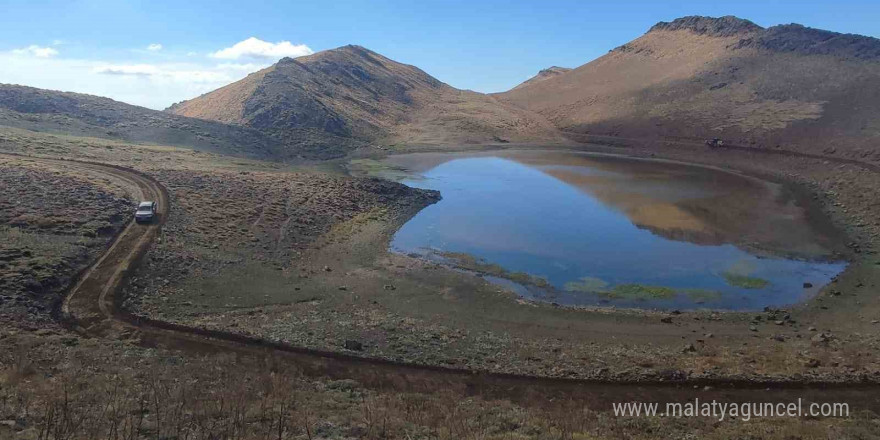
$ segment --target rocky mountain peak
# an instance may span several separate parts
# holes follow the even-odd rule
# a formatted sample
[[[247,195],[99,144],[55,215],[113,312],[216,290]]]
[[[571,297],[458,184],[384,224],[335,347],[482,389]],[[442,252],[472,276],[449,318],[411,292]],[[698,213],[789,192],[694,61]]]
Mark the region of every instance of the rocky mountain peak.
[[[727,37],[746,34],[759,31],[764,28],[750,21],[733,16],[714,17],[700,16],[688,16],[673,20],[672,22],[659,22],[650,29],[649,32],[660,31],[668,31],[687,30],[700,35],[706,35],[716,37]]]

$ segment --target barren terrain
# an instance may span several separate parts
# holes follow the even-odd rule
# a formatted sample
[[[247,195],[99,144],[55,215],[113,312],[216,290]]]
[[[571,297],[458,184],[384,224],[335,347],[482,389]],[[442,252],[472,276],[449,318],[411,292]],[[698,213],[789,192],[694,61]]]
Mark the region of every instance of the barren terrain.
[[[175,114],[256,128],[295,147],[295,152],[305,157],[330,158],[343,156],[359,148],[374,145],[385,147],[401,144],[418,145],[441,145],[528,142],[560,143],[566,140],[541,116],[502,102],[491,96],[467,90],[458,90],[432,77],[416,67],[399,63],[359,46],[346,46],[295,59],[287,58],[242,80],[199,97],[173,105],[167,110]]]
[[[736,391],[712,387],[620,387],[599,384],[507,381],[400,367],[345,366],[348,360],[304,360],[298,355],[263,358],[262,351],[242,351],[233,345],[207,349],[199,338],[183,344],[157,334],[124,331],[109,339],[90,339],[60,329],[8,331],[0,344],[29,349],[8,351],[4,359],[3,415],[13,422],[3,427],[23,438],[38,437],[47,429],[62,435],[139,431],[154,434],[209,436],[220,431],[258,437],[268,431],[303,437],[505,437],[570,438],[575,432],[598,437],[651,438],[698,432],[709,438],[754,435],[762,438],[783,438],[795,432],[804,438],[825,437],[842,431],[851,435],[869,435],[877,403],[869,384],[857,388],[833,388],[812,395],[812,391]],[[593,358],[613,362],[595,372],[603,378],[690,380],[708,376],[678,370],[652,375],[653,365],[697,365],[707,361],[727,369],[725,347],[733,346],[752,316],[736,319],[737,313],[716,316],[686,313],[673,316],[673,324],[659,322],[659,315],[567,311],[518,302],[479,279],[410,258],[385,254],[383,231],[393,230],[394,218],[346,216],[338,207],[304,208],[343,213],[325,233],[305,234],[303,256],[290,266],[299,271],[292,286],[275,292],[286,303],[304,291],[320,297],[298,303],[294,300],[294,308],[266,305],[269,301],[260,295],[270,285],[288,286],[285,270],[274,270],[250,285],[215,286],[208,291],[226,298],[199,298],[190,305],[173,288],[185,277],[204,284],[201,270],[213,255],[177,259],[185,243],[214,248],[200,229],[223,228],[211,216],[216,191],[236,195],[227,199],[243,203],[237,210],[261,217],[243,208],[274,205],[269,200],[285,200],[284,185],[272,184],[274,175],[307,179],[313,172],[275,170],[221,157],[192,157],[190,151],[166,149],[159,152],[173,159],[160,166],[151,161],[148,172],[168,186],[172,197],[167,227],[135,274],[151,273],[169,257],[176,268],[157,310],[192,327],[202,326],[247,333],[255,322],[298,322],[315,333],[313,339],[332,343],[327,349],[360,356],[382,354],[361,330],[372,325],[358,316],[383,319],[381,311],[397,305],[399,310],[443,310],[435,305],[470,299],[451,295],[460,285],[483,297],[483,313],[502,307],[498,315],[518,309],[560,323],[560,316],[587,316],[618,328],[666,330],[668,335],[648,338],[614,330],[619,346],[613,353],[601,353],[611,347],[593,344],[600,354]],[[870,380],[871,358],[860,359],[877,341],[853,339],[861,328],[872,324],[851,319],[853,314],[867,318],[878,308],[842,279],[838,287],[856,295],[827,296],[791,313],[793,318],[778,327],[763,316],[735,361],[751,366],[744,377],[725,371],[727,379],[754,378],[755,369],[768,372],[785,365],[789,349],[819,361],[819,372],[776,380]],[[613,400],[675,401],[696,398],[849,401],[857,412],[850,419],[780,419],[761,423],[717,422],[708,419],[675,420],[614,418],[607,405]],[[383,321],[399,330],[396,346],[411,354],[405,361],[429,364],[444,359],[457,334],[467,341],[475,329],[498,327],[458,318],[427,330],[417,319]],[[109,154],[100,140],[80,140],[94,147],[82,150],[70,140],[15,131],[15,148],[26,153],[37,144],[72,154],[101,155],[105,160],[128,161],[143,153],[140,146],[117,145]],[[268,213],[264,228],[228,229],[223,260],[230,250],[264,259],[280,216]],[[491,365],[508,364],[525,372],[510,349],[526,344],[513,340],[481,339],[483,352],[462,352],[476,360],[497,360],[486,365],[493,371],[505,371]],[[846,169],[822,183],[872,184],[856,167]],[[827,323],[832,332],[805,345],[797,333],[814,334],[799,327],[815,321]],[[681,346],[699,326],[719,333],[694,343],[693,351],[679,353]],[[247,191],[249,178],[277,187],[261,201]],[[154,294],[139,296],[159,276],[148,276],[146,285],[134,278],[127,295],[149,301]],[[874,224],[852,229],[867,255]],[[195,220],[175,228],[175,210],[179,205]],[[387,279],[374,259],[397,259]],[[534,351],[536,360],[575,347],[558,340],[559,351]],[[299,320],[296,303],[310,310],[316,321]],[[616,367],[642,361],[638,377]],[[39,379],[39,372],[65,365],[53,379]],[[871,266],[857,273],[863,283],[873,284]],[[451,283],[451,291],[430,290],[431,281]],[[864,205],[843,200],[848,211],[858,216]],[[315,176],[333,191],[337,186],[327,183],[346,177]],[[211,179],[207,168],[219,169],[225,185]],[[425,298],[413,296],[409,284],[418,282]],[[656,356],[647,364],[645,347],[656,345]],[[231,302],[221,308],[232,311],[216,315],[217,299]],[[207,310],[182,318],[196,304]],[[767,338],[769,332],[790,336],[782,341]],[[215,352],[239,353],[237,362]],[[226,316],[222,324],[209,322],[211,316]],[[179,354],[177,350],[206,354],[206,357]],[[752,161],[748,154],[724,159]],[[290,341],[308,347],[311,339]],[[457,314],[473,304],[460,303]],[[211,404],[219,398],[231,406]],[[109,403],[112,413],[99,410]],[[325,332],[346,329],[334,336]],[[335,303],[338,310],[320,304]],[[694,151],[681,152],[697,159]]]
[[[764,29],[748,21],[732,17],[685,17],[669,23],[659,23],[644,35],[582,66],[553,78],[496,95],[500,99],[544,115],[563,131],[583,140],[583,135],[628,137],[647,139],[702,141],[716,137],[737,145],[766,149],[780,149],[853,158],[876,162],[880,159],[875,147],[879,133],[875,92],[880,78],[880,39],[835,33],[791,24]]]
[[[880,254],[880,154],[877,150],[878,40],[788,25],[765,29],[739,18],[688,17],[655,26],[644,36],[572,71],[557,69],[504,94],[490,96],[451,88],[419,70],[354,45],[280,63],[238,82],[159,113],[92,96],[0,84],[0,438],[309,438],[876,438],[880,409]],[[776,216],[809,214],[829,234],[803,241],[799,231],[775,231],[770,238],[740,224],[751,220],[736,207],[750,192],[720,200],[726,219],[699,218],[703,206],[674,206],[675,213],[652,211],[631,198],[618,205],[641,226],[656,232],[693,228],[690,240],[709,242],[720,234],[743,236],[741,246],[774,253],[772,238],[805,243],[795,251],[810,256],[817,242],[851,264],[811,300],[785,309],[742,312],[577,308],[527,301],[486,278],[516,276],[465,257],[457,267],[388,251],[389,239],[405,221],[444,195],[350,172],[352,159],[368,172],[391,153],[482,151],[525,147],[549,153],[564,148],[652,160],[661,159],[725,169],[786,200],[787,208],[754,222],[769,231]],[[610,411],[613,401],[683,402],[694,398],[741,402],[838,401],[851,405],[850,418],[779,418],[748,422],[703,418],[617,417]],[[130,222],[135,203],[147,197],[160,203],[160,220],[145,226]],[[708,148],[702,138],[718,136],[728,141],[724,147]],[[579,176],[555,176],[576,184]]]
[[[816,300],[793,309],[751,313],[686,312],[679,314],[601,309],[593,311],[557,308],[547,304],[525,303],[511,293],[479,277],[463,274],[437,264],[386,252],[388,239],[399,223],[394,217],[377,213],[345,220],[302,250],[289,268],[284,265],[290,255],[256,254],[270,259],[259,265],[237,264],[222,271],[211,270],[209,261],[195,261],[185,275],[170,274],[167,285],[158,288],[155,281],[128,295],[141,301],[137,309],[155,318],[238,332],[320,350],[379,357],[395,361],[531,375],[628,380],[731,379],[762,381],[873,381],[880,371],[875,348],[878,342],[870,333],[877,318],[870,292],[875,288],[873,238],[877,225],[861,223],[870,234],[858,246],[859,254],[847,253],[857,262]],[[829,174],[822,163],[785,160],[803,176],[812,171],[825,185],[856,184],[866,191],[877,183],[878,175],[856,167],[840,176]],[[831,300],[836,310],[858,311],[859,318],[838,322],[833,313],[824,312]],[[871,203],[860,203],[846,213],[870,216]],[[156,266],[181,267],[171,256],[161,254]],[[201,225],[211,221],[203,216],[187,216]],[[778,173],[781,163],[772,164],[776,178],[787,178]],[[165,234],[177,232],[172,219]],[[672,325],[662,321],[665,316],[672,316]]]
[[[78,270],[103,251],[108,242],[128,221],[134,201],[125,182],[83,172],[79,169],[57,164],[50,166],[24,158],[0,155],[0,181],[5,195],[0,202],[0,285],[3,293],[0,314],[4,326],[14,325],[36,330],[53,325],[52,312],[58,305]]]

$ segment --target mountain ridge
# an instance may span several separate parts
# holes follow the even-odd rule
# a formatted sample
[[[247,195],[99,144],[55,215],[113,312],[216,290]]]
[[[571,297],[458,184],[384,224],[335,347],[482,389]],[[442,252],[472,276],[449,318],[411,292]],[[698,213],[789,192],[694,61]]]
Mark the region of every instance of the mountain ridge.
[[[679,18],[669,22],[659,22],[650,28],[647,33],[662,31],[667,31],[688,30],[697,34],[721,37],[726,37],[755,32],[765,29],[764,28],[748,20],[729,15],[723,17],[689,16]]]
[[[56,133],[121,140],[129,142],[181,146],[203,151],[257,158],[278,158],[282,149],[278,143],[255,130],[209,121],[184,117],[133,105],[94,95],[49,90],[13,84],[0,84],[0,126],[7,126],[41,132]]]
[[[297,58],[287,58],[231,84],[158,112],[99,97],[0,84],[0,125],[181,146],[228,154],[277,159],[324,159],[347,156],[363,148],[383,148],[514,143],[535,145],[571,142],[562,135],[583,141],[582,135],[614,136],[648,140],[681,139],[692,141],[718,137],[733,144],[765,148],[784,148],[812,154],[834,154],[879,161],[880,119],[880,39],[816,29],[794,24],[764,27],[734,16],[712,17],[692,16],[655,24],[645,34],[575,69],[551,67],[507,92],[488,95],[449,86],[415,66],[400,63],[361,46],[350,45]]]
[[[783,25],[763,28],[751,22],[733,17],[684,17],[669,23],[660,22],[643,35],[561,76],[496,95],[499,99],[543,115],[561,130],[572,135],[592,135],[626,137],[657,141],[664,139],[685,139],[698,142],[702,139],[718,137],[735,144],[760,148],[784,148],[814,154],[835,154],[880,161],[876,145],[880,135],[880,60],[880,39],[808,28],[800,25]]]
[[[536,75],[521,83],[516,86],[511,90],[513,90],[525,87],[531,84],[533,84],[550,79],[563,74],[573,69],[570,68],[555,66],[551,66],[551,67],[540,70]]]
[[[287,144],[298,144],[301,150],[321,150],[327,156],[340,156],[367,145],[405,143],[416,144],[485,143],[500,139],[506,141],[553,141],[562,139],[551,124],[539,116],[499,101],[492,96],[453,88],[414,66],[397,62],[361,46],[349,45],[297,58],[284,58],[274,65],[237,82],[190,100],[175,104],[165,111],[184,116],[220,121],[262,130]],[[333,139],[335,151],[329,152],[323,138]]]

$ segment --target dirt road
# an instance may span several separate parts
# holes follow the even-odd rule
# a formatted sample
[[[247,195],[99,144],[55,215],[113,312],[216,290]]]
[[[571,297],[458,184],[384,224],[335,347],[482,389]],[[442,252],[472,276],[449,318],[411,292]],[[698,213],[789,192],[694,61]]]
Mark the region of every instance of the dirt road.
[[[593,382],[502,375],[403,364],[367,359],[336,353],[314,351],[240,335],[142,319],[126,313],[119,305],[123,301],[118,295],[125,281],[158,235],[172,208],[167,191],[155,180],[135,170],[93,163],[63,161],[69,166],[79,167],[84,171],[126,181],[140,192],[139,198],[158,201],[160,219],[149,225],[130,224],[122,230],[104,254],[81,275],[61,306],[62,317],[72,328],[85,336],[131,340],[143,345],[180,349],[194,354],[233,353],[243,362],[252,362],[257,369],[280,363],[309,375],[339,379],[353,379],[368,387],[399,392],[429,392],[437,390],[455,390],[488,398],[506,398],[524,405],[546,406],[560,401],[575,402],[596,410],[610,410],[613,402],[641,401],[654,402],[682,402],[696,398],[705,401],[713,399],[729,402],[792,402],[798,399],[820,402],[847,402],[852,409],[880,411],[880,386],[864,384],[829,385],[756,384],[744,381],[701,383],[682,381],[671,372],[668,384],[615,383]],[[50,159],[32,159],[37,161],[58,162]]]

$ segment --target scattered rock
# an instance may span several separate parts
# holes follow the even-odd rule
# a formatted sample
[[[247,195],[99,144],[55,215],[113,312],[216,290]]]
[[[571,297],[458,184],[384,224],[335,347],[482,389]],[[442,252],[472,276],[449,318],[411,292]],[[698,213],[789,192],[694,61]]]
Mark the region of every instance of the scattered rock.
[[[815,335],[811,338],[811,342],[818,344],[826,344],[833,339],[833,335],[828,332],[822,332]]]
[[[809,288],[813,287],[813,284],[808,282],[804,282],[803,285],[804,288]]]
[[[673,322],[672,317],[664,317],[659,320],[663,323],[671,324]]]
[[[345,340],[343,346],[346,349],[354,351],[362,351],[363,349],[363,345],[361,342],[354,340]]]
[[[383,286],[384,291],[385,290],[396,290],[396,288],[394,285],[390,284],[387,284]]]
[[[822,364],[816,359],[811,359],[813,358],[806,360],[805,365],[806,367],[813,368],[819,367]]]
[[[758,330],[758,329],[755,325],[751,325],[750,327],[749,325],[749,330],[753,332],[757,332]]]
[[[695,346],[691,343],[689,344],[687,344],[682,350],[683,353],[688,353],[695,352],[697,351]]]

